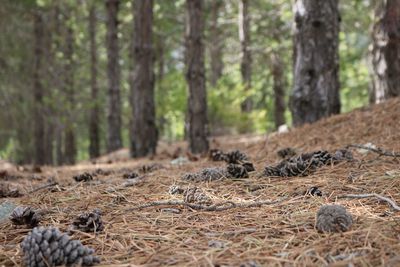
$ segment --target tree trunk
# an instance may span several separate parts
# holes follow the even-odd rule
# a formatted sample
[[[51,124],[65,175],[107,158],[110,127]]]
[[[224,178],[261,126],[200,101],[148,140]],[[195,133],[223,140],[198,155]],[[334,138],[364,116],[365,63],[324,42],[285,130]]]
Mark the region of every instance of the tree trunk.
[[[43,72],[42,73],[43,52],[44,26],[43,17],[40,10],[34,11],[34,59],[33,82],[34,112],[34,142],[35,154],[34,163],[40,165],[44,165],[46,160],[45,153],[45,134],[43,104],[43,84],[42,86]]]
[[[210,38],[210,55],[211,73],[210,82],[212,86],[215,86],[222,75],[224,65],[223,64],[222,53],[223,47],[222,32],[221,28],[218,24],[219,13],[224,1],[219,0],[214,0],[212,3],[211,17]]]
[[[110,152],[114,151],[122,147],[121,130],[121,111],[120,88],[120,75],[119,56],[118,33],[118,13],[120,1],[118,0],[106,0],[106,7],[108,16],[107,23],[107,51],[108,59],[107,72],[109,85],[108,92],[108,101],[107,120],[108,124],[107,139],[107,151]]]
[[[375,13],[376,19],[373,29],[373,39],[372,60],[372,64],[374,72],[372,93],[370,97],[372,102],[379,103],[386,99],[400,95],[400,1],[396,0],[386,0],[379,3]]]
[[[338,0],[327,0],[323,1],[315,0],[297,0],[295,4],[295,20],[296,26],[294,40],[295,51],[294,68],[294,86],[291,98],[291,108],[294,126],[306,123],[311,123],[330,115],[340,113],[340,105],[339,88],[340,86],[338,74],[339,70],[338,37],[339,32],[340,16],[338,8]]]
[[[285,102],[285,85],[284,64],[281,58],[281,54],[274,54],[272,58],[272,76],[273,80],[274,102],[274,118],[276,130],[281,125],[285,124],[285,111],[286,107]]]
[[[155,120],[154,87],[154,53],[152,36],[153,16],[153,0],[135,0],[133,9],[134,15],[134,31],[132,53],[135,64],[135,68],[132,74],[131,88],[132,94],[133,123],[131,141],[131,153],[132,157],[140,157],[155,153],[157,144],[158,135]]]
[[[188,112],[188,116],[189,130],[188,134],[189,142],[189,148],[192,153],[202,153],[207,151],[209,146],[207,135],[207,100],[205,80],[204,54],[203,35],[204,26],[203,9],[203,0],[187,0],[187,27],[186,31],[187,37],[186,46],[187,68],[186,77],[189,87]]]
[[[65,90],[67,102],[67,121],[65,129],[65,144],[64,142],[65,163],[70,164],[74,164],[77,151],[76,151],[75,128],[74,108],[75,104],[74,75],[73,56],[74,50],[74,34],[73,29],[69,26],[67,26],[66,33],[65,46],[66,44],[65,51]]]
[[[95,5],[94,4],[90,7],[89,20],[89,31],[90,47],[91,69],[91,93],[92,105],[90,109],[89,128],[89,140],[90,138],[89,152],[90,158],[97,158],[100,154],[100,143],[99,120],[99,102],[98,95],[97,72],[97,55],[96,32],[96,26],[97,22]]]
[[[248,10],[249,4],[249,0],[239,0],[239,14],[238,18],[239,30],[239,38],[241,45],[242,54],[241,69],[241,73],[243,82],[246,90],[250,90],[251,86],[251,79],[252,71],[251,67],[252,61],[251,52],[249,47],[250,45],[250,18]],[[250,112],[253,108],[253,101],[249,95],[241,105],[242,112]]]

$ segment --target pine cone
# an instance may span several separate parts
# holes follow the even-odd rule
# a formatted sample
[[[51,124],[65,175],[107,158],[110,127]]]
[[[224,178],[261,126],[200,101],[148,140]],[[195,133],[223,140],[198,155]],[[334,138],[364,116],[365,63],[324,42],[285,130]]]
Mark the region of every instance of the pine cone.
[[[83,246],[79,240],[71,240],[69,236],[62,233],[56,228],[35,227],[24,239],[21,245],[22,250],[24,254],[24,261],[26,266],[33,267],[60,266],[60,265],[73,266],[91,266],[100,262],[99,257],[93,256],[94,250]]]
[[[255,171],[254,165],[250,162],[248,160],[247,162],[243,162],[241,165],[245,168],[247,172],[251,172]]]
[[[24,225],[24,224],[32,228],[37,226],[40,221],[40,216],[35,210],[30,207],[17,206],[13,211],[10,216],[10,219],[13,224],[18,225]]]
[[[135,172],[131,172],[123,174],[123,178],[126,179],[133,179],[139,177],[139,174]]]
[[[288,148],[284,148],[277,151],[278,156],[284,159],[286,158],[295,156],[297,154],[295,150],[293,148],[287,147]]]
[[[238,164],[249,160],[248,156],[244,153],[238,150],[234,150],[226,154],[226,159],[224,160],[228,163]]]
[[[203,178],[203,179],[208,181],[217,180],[224,178],[226,175],[226,173],[224,169],[220,168],[204,168],[200,173],[200,174]]]
[[[102,231],[104,228],[103,222],[101,218],[101,211],[98,209],[96,209],[91,212],[87,213],[84,213],[80,215],[74,220],[72,224],[74,229],[77,229],[84,232],[92,232],[90,233],[98,232]]]
[[[8,184],[1,183],[0,186],[0,198],[11,197],[19,197],[23,195],[20,193],[18,188],[14,188],[12,187]]]
[[[315,196],[321,196],[323,195],[321,190],[318,187],[314,186],[312,187],[307,190],[307,194],[309,194]]]
[[[230,177],[235,178],[248,178],[249,176],[247,171],[245,167],[241,165],[237,164],[229,164],[227,167],[227,171],[230,176]]]
[[[162,169],[165,167],[161,164],[157,163],[153,163],[151,164],[147,164],[143,165],[138,169],[143,173],[150,173],[157,170]]]
[[[209,152],[209,158],[214,161],[224,161],[226,160],[226,156],[222,150],[216,149],[211,149]]]
[[[172,195],[179,194],[184,194],[185,191],[186,190],[177,185],[171,185],[169,188],[168,192],[170,192],[168,193]]]
[[[73,176],[73,179],[77,182],[85,181],[83,182],[85,182],[93,180],[93,176],[89,173],[88,172],[84,172],[84,173],[77,175]]]
[[[341,161],[348,160],[353,160],[353,156],[351,151],[347,149],[341,149],[334,152],[333,159],[334,163]]]
[[[343,206],[337,205],[323,205],[319,210],[317,214],[316,223],[316,227],[319,232],[343,232],[349,230],[353,222],[351,214],[347,212]]]
[[[212,202],[209,196],[206,195],[201,188],[196,187],[192,187],[187,189],[184,194],[184,202],[190,203],[203,204],[211,204]]]
[[[203,177],[198,173],[185,173],[182,177],[183,180],[192,181],[203,181]]]

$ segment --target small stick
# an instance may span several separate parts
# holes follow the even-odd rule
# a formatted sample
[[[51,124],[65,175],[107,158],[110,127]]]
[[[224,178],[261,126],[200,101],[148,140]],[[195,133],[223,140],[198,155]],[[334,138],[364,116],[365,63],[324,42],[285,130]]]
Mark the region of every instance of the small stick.
[[[348,148],[352,147],[357,148],[364,149],[376,153],[381,156],[399,157],[400,157],[400,153],[396,152],[393,152],[385,150],[381,148],[375,148],[363,145],[357,144],[351,144],[346,147]]]
[[[195,210],[214,211],[224,211],[229,209],[238,208],[246,208],[259,207],[265,205],[271,205],[276,204],[282,202],[288,198],[286,197],[273,201],[259,201],[251,202],[237,203],[229,201],[219,203],[211,205],[205,205],[199,204],[189,203],[182,201],[177,200],[157,201],[147,203],[131,208],[130,208],[125,211],[131,211],[150,207],[159,206],[185,206],[191,208]]]
[[[387,202],[394,210],[399,211],[400,211],[400,206],[397,205],[396,202],[395,202],[389,198],[375,193],[370,193],[372,194],[356,194],[342,195],[337,197],[340,198],[367,198],[374,197],[380,200]]]
[[[33,193],[40,190],[51,187],[58,185],[58,183],[56,182],[51,182],[46,184],[45,184],[34,189],[28,192],[28,194]]]

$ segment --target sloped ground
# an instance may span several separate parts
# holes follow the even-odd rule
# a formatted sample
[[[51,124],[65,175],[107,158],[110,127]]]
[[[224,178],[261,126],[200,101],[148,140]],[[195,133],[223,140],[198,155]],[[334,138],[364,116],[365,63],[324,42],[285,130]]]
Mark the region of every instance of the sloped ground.
[[[45,168],[39,173],[33,175],[30,171],[8,170],[8,174],[14,173],[15,177],[4,176],[2,182],[19,186],[24,193],[46,183],[47,178],[53,176],[58,186],[38,190],[22,197],[9,199],[20,204],[32,206],[46,211],[41,225],[58,227],[65,232],[78,214],[98,208],[102,210],[105,230],[98,234],[75,231],[73,237],[94,248],[101,259],[103,265],[158,266],[266,266],[353,266],[400,266],[400,215],[386,203],[373,198],[359,199],[336,198],[341,195],[350,194],[376,193],[390,198],[400,204],[400,167],[398,158],[382,156],[372,153],[363,154],[352,148],[355,161],[326,166],[305,177],[275,178],[260,178],[259,174],[265,167],[280,161],[275,151],[289,146],[302,153],[322,149],[333,151],[349,144],[364,144],[369,142],[388,151],[400,151],[400,100],[394,99],[383,104],[337,116],[278,135],[227,137],[218,138],[212,142],[213,146],[225,150],[240,149],[251,157],[257,171],[252,173],[248,179],[236,180],[229,179],[207,182],[189,182],[181,180],[181,174],[212,166],[222,166],[226,164],[204,158],[181,165],[172,165],[170,156],[180,147],[185,150],[183,143],[162,145],[157,156],[153,159],[127,160],[128,152],[124,150],[98,160],[98,164],[84,163],[73,167]],[[182,205],[162,206],[152,206],[137,210],[140,205],[154,201],[169,200],[181,200],[181,196],[168,194],[168,188],[174,184],[184,186],[199,186],[211,196],[213,203],[231,201],[238,203],[281,200],[277,203],[250,208],[240,207],[219,211],[200,211]],[[314,229],[316,212],[322,204],[340,203],[353,215],[354,223],[350,231],[336,234],[321,234]],[[20,243],[30,229],[14,226],[7,220],[0,224],[0,265],[13,266],[21,263]],[[125,181],[122,176],[131,170],[141,171],[143,164],[161,163],[163,167],[146,173],[139,183],[129,187],[121,186]],[[71,176],[86,171],[93,171],[98,168],[111,173],[97,175],[92,182],[75,182]],[[324,193],[322,197],[303,194],[311,186],[316,186]]]

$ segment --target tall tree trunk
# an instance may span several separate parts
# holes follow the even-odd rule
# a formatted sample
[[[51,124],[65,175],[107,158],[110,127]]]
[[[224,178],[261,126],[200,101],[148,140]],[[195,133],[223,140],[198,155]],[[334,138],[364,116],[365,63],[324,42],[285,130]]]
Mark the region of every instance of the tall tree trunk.
[[[99,102],[98,95],[97,72],[97,54],[96,31],[96,26],[97,22],[96,13],[96,8],[94,3],[90,8],[89,19],[89,33],[90,47],[91,69],[91,97],[93,104],[90,109],[89,128],[89,140],[90,138],[89,152],[90,158],[97,158],[100,154],[100,143],[99,120]]]
[[[107,151],[110,152],[114,151],[122,147],[121,128],[121,111],[120,88],[120,75],[119,56],[118,33],[118,15],[120,0],[106,0],[106,6],[108,18],[107,19],[107,49],[108,61],[107,70],[109,86],[108,91],[108,101],[107,120],[108,124],[107,137]]]
[[[374,72],[372,93],[370,97],[372,102],[379,103],[386,99],[400,95],[400,1],[396,0],[384,0],[379,3],[375,12],[376,22],[373,28],[373,38],[372,63]]]
[[[222,53],[223,47],[222,32],[221,28],[218,24],[218,21],[220,10],[224,2],[220,0],[213,0],[212,3],[211,17],[210,38],[210,55],[211,73],[210,82],[212,86],[215,86],[222,75],[224,65],[223,64]]]
[[[74,75],[73,57],[74,49],[74,33],[72,27],[67,26],[66,33],[65,46],[66,44],[65,51],[65,90],[67,102],[68,111],[65,130],[65,144],[64,142],[65,163],[70,164],[75,164],[76,150],[75,128],[74,109],[75,104]]]
[[[316,121],[321,118],[340,112],[339,81],[338,73],[339,69],[338,39],[340,19],[338,7],[338,0],[296,0],[295,7],[295,21],[296,25],[294,41],[295,50],[294,69],[294,86],[291,98],[291,107],[293,122],[295,126]]]
[[[188,134],[189,140],[189,148],[192,153],[198,153],[207,152],[209,145],[207,137],[207,126],[208,122],[207,117],[207,100],[205,80],[204,54],[203,35],[204,26],[203,9],[203,0],[187,0],[187,27],[186,31],[187,37],[186,41],[187,49],[186,53],[187,61],[187,70],[186,77],[189,87],[188,112],[188,116],[189,130]]]
[[[43,17],[40,10],[34,11],[34,59],[33,82],[34,112],[34,146],[35,150],[34,157],[35,155],[34,162],[36,164],[42,165],[46,163],[45,150],[45,130],[43,106],[43,86],[42,82],[43,76],[42,66],[43,58],[43,52],[44,26]]]
[[[133,9],[134,13],[134,31],[132,53],[135,64],[135,69],[132,76],[131,88],[132,92],[133,123],[131,141],[131,153],[132,157],[140,157],[155,153],[156,149],[158,136],[155,121],[154,88],[154,53],[152,36],[153,16],[153,0],[135,0]]]
[[[241,69],[241,73],[243,82],[247,91],[251,88],[251,83],[252,67],[251,69],[252,61],[251,52],[249,47],[251,42],[250,37],[250,16],[248,10],[249,4],[249,0],[239,0],[239,14],[238,18],[239,30],[239,38],[241,45],[242,54]],[[245,99],[245,101],[241,104],[241,108],[243,112],[250,112],[253,108],[253,102],[250,96]]]
[[[271,69],[273,81],[274,101],[274,115],[275,127],[277,128],[285,123],[285,111],[286,107],[285,102],[285,85],[284,64],[281,58],[280,54],[275,53],[272,57],[272,71]]]

